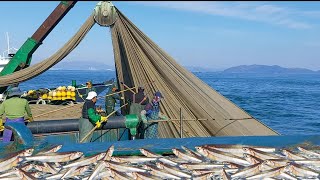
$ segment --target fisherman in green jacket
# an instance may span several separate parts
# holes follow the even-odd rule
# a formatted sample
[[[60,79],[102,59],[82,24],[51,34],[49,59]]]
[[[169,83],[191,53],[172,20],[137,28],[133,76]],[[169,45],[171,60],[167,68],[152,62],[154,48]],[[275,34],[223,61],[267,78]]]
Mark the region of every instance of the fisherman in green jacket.
[[[12,131],[8,129],[4,129],[4,127],[3,126],[2,118],[3,114],[6,114],[6,124],[13,123],[20,123],[24,125],[25,125],[24,118],[26,113],[28,117],[27,121],[31,122],[34,120],[33,119],[30,107],[27,100],[20,97],[23,93],[18,87],[14,87],[9,90],[8,95],[8,99],[5,100],[0,106],[0,118],[1,116],[0,123],[0,130],[4,130],[3,137],[3,142],[10,142],[12,137]]]
[[[117,90],[116,86],[115,85],[114,83],[110,90],[108,91],[106,96],[105,99],[105,104],[106,114],[108,115],[112,113],[114,111],[116,100],[125,99],[122,97],[120,97],[118,93],[115,93]],[[114,114],[112,115],[110,116],[112,116],[116,115]],[[113,94],[114,92],[115,94]]]
[[[82,109],[82,118],[80,118],[79,123],[79,143],[95,126],[93,125],[96,125],[98,129],[99,128],[101,127],[101,122],[104,121],[104,122],[107,121],[107,117],[102,116],[98,115],[95,109],[95,104],[97,100],[97,93],[93,91],[92,91],[90,92],[89,92],[85,102]],[[92,134],[88,136],[83,142],[90,142],[92,137]]]

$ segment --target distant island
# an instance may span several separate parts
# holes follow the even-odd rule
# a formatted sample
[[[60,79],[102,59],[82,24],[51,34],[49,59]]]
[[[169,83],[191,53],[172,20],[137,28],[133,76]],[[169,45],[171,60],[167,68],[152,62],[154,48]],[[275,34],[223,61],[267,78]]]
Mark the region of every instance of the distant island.
[[[105,70],[114,71],[115,69],[115,67],[107,64],[107,63],[98,62],[88,61],[63,61],[61,62],[60,62],[51,68],[50,70],[93,70],[91,71],[100,70]]]
[[[225,69],[221,69],[208,67],[190,66],[184,66],[188,71],[195,72],[208,72],[231,73],[250,73],[271,74],[303,74],[320,73],[320,71],[314,71],[309,69],[301,68],[286,68],[276,65],[268,66],[270,65],[259,65],[253,64],[255,65],[242,65],[229,68]],[[65,61],[59,63],[51,68],[51,70],[102,70],[115,71],[115,69],[114,65],[109,65],[106,63],[87,61]]]
[[[287,68],[281,67],[277,65],[267,66],[269,65],[257,65],[253,64],[255,65],[242,65],[229,68],[221,72],[226,73],[252,73],[271,74],[304,74],[319,73],[320,71],[314,71],[309,69],[301,68]]]

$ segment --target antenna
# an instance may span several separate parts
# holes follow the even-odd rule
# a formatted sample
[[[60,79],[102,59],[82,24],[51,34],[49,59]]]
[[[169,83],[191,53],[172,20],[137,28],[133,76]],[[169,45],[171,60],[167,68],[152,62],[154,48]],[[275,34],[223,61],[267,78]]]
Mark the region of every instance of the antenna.
[[[7,46],[8,49],[7,50],[8,52],[6,53],[10,54],[10,50],[9,37],[8,32],[6,32],[7,38],[7,44],[8,48]]]

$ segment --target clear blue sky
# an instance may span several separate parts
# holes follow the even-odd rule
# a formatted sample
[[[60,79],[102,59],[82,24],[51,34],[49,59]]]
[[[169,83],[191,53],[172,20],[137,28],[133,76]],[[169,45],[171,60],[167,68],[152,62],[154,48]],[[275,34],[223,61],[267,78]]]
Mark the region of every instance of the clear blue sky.
[[[264,2],[260,1],[252,2],[203,1],[169,2],[164,1],[160,2],[128,2],[114,1],[113,3],[121,11],[141,30],[175,59],[179,63],[186,66],[195,66],[210,67],[216,69],[224,69],[232,66],[257,64],[268,65],[279,65],[285,67],[300,67],[320,71],[320,2],[305,2],[301,1],[283,2]],[[0,52],[6,49],[5,33],[9,32],[12,46],[19,48],[35,31],[59,3],[60,1],[27,2],[20,1],[2,2],[0,4],[1,17],[0,40]],[[60,48],[78,29],[92,12],[98,1],[79,1],[53,30],[34,54],[32,64],[50,56]],[[97,23],[81,43],[64,61],[98,61],[113,65],[113,53],[109,28],[101,27]]]

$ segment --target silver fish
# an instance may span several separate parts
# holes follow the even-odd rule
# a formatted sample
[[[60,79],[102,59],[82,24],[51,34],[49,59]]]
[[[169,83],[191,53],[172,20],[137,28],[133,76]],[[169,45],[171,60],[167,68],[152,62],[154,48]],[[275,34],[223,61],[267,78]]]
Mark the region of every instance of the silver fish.
[[[226,172],[224,168],[223,168],[220,175],[221,176],[223,180],[231,180],[231,176]]]
[[[278,159],[282,157],[272,154],[262,151],[252,148],[248,147],[244,147],[243,150],[244,152],[252,155],[258,158],[263,160],[270,159]]]
[[[188,153],[198,158],[199,159],[203,159],[203,156],[200,154],[184,146],[181,146],[183,150],[184,150]]]
[[[283,149],[282,152],[288,159],[296,160],[305,159],[307,159],[303,157],[297,154],[296,154],[289,150],[285,149]]]
[[[34,164],[26,164],[22,166],[21,165],[20,169],[25,171],[28,172],[32,169],[34,168]]]
[[[232,178],[241,177],[246,177],[255,175],[259,173],[261,169],[261,164],[263,163],[258,163],[260,164],[255,164],[247,167],[234,174],[231,175]]]
[[[206,169],[217,168],[221,168],[225,166],[224,164],[219,164],[203,163],[183,163],[179,165],[180,168],[185,169],[191,170],[198,169]]]
[[[181,150],[174,148],[173,147],[172,151],[176,156],[180,158],[191,162],[195,162],[199,163],[203,161],[202,160],[192,155],[187,154],[182,152]]]
[[[106,165],[106,167],[110,168],[115,169],[120,172],[146,172],[146,170],[141,168],[129,166],[122,163],[120,163],[109,161],[104,161]]]
[[[288,162],[290,162],[289,160],[285,159],[267,159],[264,161],[264,165],[265,164],[271,167],[277,167],[286,166]]]
[[[306,149],[302,147],[297,147],[297,149],[306,154],[316,156],[318,158],[320,158],[320,153],[315,152],[311,150]]]
[[[255,164],[259,164],[259,163],[263,162],[263,160],[252,155],[251,154],[243,153],[244,160],[245,158],[251,165]]]
[[[303,160],[294,160],[294,163],[299,164],[314,165],[319,166],[320,164],[320,159],[307,159]]]
[[[226,167],[231,168],[235,168],[242,169],[246,167],[246,166],[241,165],[236,163],[225,161],[223,161],[222,164],[224,164]]]
[[[186,178],[190,178],[193,177],[189,174],[185,173],[178,169],[171,166],[169,166],[160,162],[157,162],[156,165],[159,169],[163,169],[167,171],[172,174],[174,174],[180,177]]]
[[[91,180],[95,179],[95,177],[99,175],[99,174],[102,170],[103,169],[107,167],[106,163],[104,161],[100,161],[95,167],[95,168],[92,173],[88,179]],[[111,176],[111,171],[109,175]]]
[[[52,173],[50,169],[47,169],[49,168],[43,165],[35,164],[34,166],[34,170],[35,168],[38,172],[39,171],[46,173]]]
[[[168,178],[173,179],[181,179],[181,178],[177,176],[167,172],[153,165],[143,165],[143,167],[150,170],[150,174],[161,177],[161,178],[168,179]]]
[[[162,179],[158,177],[150,174],[149,173],[139,172],[131,172],[133,176],[134,179],[137,180],[160,180]]]
[[[296,180],[298,179],[293,176],[285,172],[281,172],[279,176],[278,177],[290,180]]]
[[[195,175],[200,175],[204,174],[209,173],[209,172],[214,174],[215,175],[219,175],[221,174],[221,170],[223,169],[220,168],[215,168],[211,169],[198,169],[192,170],[192,174]],[[224,170],[228,173],[232,173],[232,174],[238,171],[240,169],[236,168],[227,168]]]
[[[178,165],[178,163],[168,159],[160,155],[154,153],[146,149],[142,148],[140,149],[139,149],[142,154],[148,157],[158,158],[158,160],[164,163],[174,166]]]
[[[224,144],[207,144],[209,145],[204,145],[205,147],[212,148],[222,151],[227,152],[234,154],[242,154],[243,152],[243,147],[247,147],[257,149],[257,150],[267,152],[272,153],[276,151],[276,148],[263,146],[258,146],[242,145]]]
[[[75,176],[80,175],[81,175],[88,170],[89,170],[89,166],[87,165],[84,166],[76,167],[75,166],[70,168],[69,170],[65,172],[65,174],[60,178],[62,179]]]
[[[106,154],[104,151],[103,153],[99,153],[95,155],[76,160],[76,161],[64,166],[63,167],[63,168],[76,167],[83,166],[94,163],[102,159],[106,156]]]
[[[109,161],[113,154],[114,150],[114,145],[112,145],[107,149],[106,154],[103,160],[108,160]]]
[[[142,148],[139,149],[141,153],[147,157],[151,157],[156,158],[162,157],[163,156],[154,153],[146,149]]]
[[[125,173],[123,172],[118,171],[114,169],[106,168],[108,169],[106,170],[111,172],[111,176],[116,180],[131,180],[132,178]]]
[[[113,156],[112,158],[111,156],[111,161],[124,163],[124,162],[137,163],[142,163],[151,161],[155,161],[159,158],[152,157],[136,156],[121,156],[117,157]]]
[[[195,180],[204,180],[211,179],[214,175],[214,173],[210,172],[207,173],[195,176],[194,175],[192,179]]]
[[[9,171],[5,173],[1,174],[0,173],[0,178],[1,178],[13,175],[17,177],[18,177],[17,169],[18,171],[18,169],[14,167],[15,168],[13,168]]]
[[[62,145],[53,145],[55,146],[51,146],[47,148],[41,150],[36,154],[43,154],[54,153],[61,149],[62,147]]]
[[[218,161],[228,161],[237,163],[247,165],[251,164],[250,163],[244,159],[240,157],[221,151],[213,149],[209,149],[202,147],[196,147],[197,151],[199,150],[197,149],[203,149],[198,151],[203,151],[205,156],[213,160]]]
[[[23,170],[18,169],[17,172],[18,177],[22,179],[23,180],[35,180],[36,178],[31,175],[31,173],[23,171]]]
[[[289,163],[288,166],[289,171],[293,174],[297,176],[306,177],[315,177],[319,176],[319,173],[310,168],[294,163]]]
[[[29,148],[29,149],[22,150],[12,154],[4,158],[0,159],[0,172],[6,171],[7,170],[18,164],[18,163],[23,159],[19,157],[24,157],[31,156],[33,152],[34,149],[33,148]]]
[[[81,152],[77,152],[77,151],[75,152],[70,152],[56,153],[44,154],[27,157],[23,157],[23,161],[32,161],[49,162],[66,162],[77,159],[83,155],[83,153]]]
[[[260,173],[246,178],[248,180],[252,179],[256,179],[269,178],[278,176],[282,173],[280,172],[284,172],[284,170],[285,166],[281,166],[283,167],[278,167],[268,170],[264,171]]]

